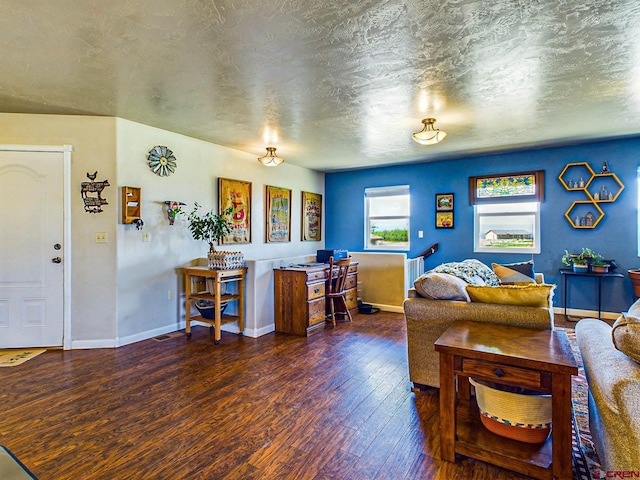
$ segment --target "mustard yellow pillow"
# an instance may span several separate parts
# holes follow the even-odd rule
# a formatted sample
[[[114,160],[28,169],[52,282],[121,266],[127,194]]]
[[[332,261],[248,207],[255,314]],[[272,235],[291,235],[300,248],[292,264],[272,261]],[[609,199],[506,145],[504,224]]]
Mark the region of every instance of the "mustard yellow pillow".
[[[466,289],[472,302],[539,307],[551,307],[553,294],[556,285],[544,284],[529,284],[525,285],[480,286],[467,285]]]

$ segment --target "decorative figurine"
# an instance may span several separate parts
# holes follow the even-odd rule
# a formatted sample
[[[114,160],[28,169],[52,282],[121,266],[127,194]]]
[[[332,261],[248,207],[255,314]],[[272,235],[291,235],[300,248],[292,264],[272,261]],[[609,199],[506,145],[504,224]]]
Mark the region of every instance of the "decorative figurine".
[[[186,205],[186,203],[173,200],[168,200],[163,202],[167,205],[167,212],[168,220],[170,225],[174,225],[175,220],[177,215],[182,212],[180,206]]]
[[[602,168],[600,173],[602,174],[606,174],[610,173],[607,161],[605,160],[603,163]]]
[[[593,224],[593,219],[594,217],[591,211],[586,214],[586,226],[592,226]]]

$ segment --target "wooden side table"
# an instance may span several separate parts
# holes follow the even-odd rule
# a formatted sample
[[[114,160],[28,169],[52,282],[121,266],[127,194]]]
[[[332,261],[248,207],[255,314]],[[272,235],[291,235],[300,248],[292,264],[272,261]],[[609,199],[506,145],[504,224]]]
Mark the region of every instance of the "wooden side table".
[[[572,432],[571,376],[579,373],[566,333],[560,331],[538,330],[482,322],[456,321],[435,343],[435,348],[440,354],[440,415],[441,459],[455,463],[456,452],[477,459],[539,479],[572,479],[572,462],[571,458]],[[470,396],[469,377],[552,394],[552,436],[540,445],[515,441],[492,433],[481,424],[477,404]],[[458,393],[456,396],[456,378],[458,383]]]
[[[244,331],[245,307],[245,279],[247,268],[225,269],[210,269],[206,266],[183,267],[183,272],[185,279],[185,333],[191,337],[191,321],[197,321],[210,324],[215,329],[214,340],[215,345],[221,344],[221,326],[223,322],[223,317],[220,311],[220,302],[238,300],[238,316],[232,316],[224,315],[225,323],[237,320],[241,336]],[[191,315],[191,300],[200,300],[214,301],[214,319],[208,319],[199,315]],[[214,279],[214,294],[207,292],[192,292],[192,277],[201,277]],[[238,292],[232,294],[226,293],[222,296],[220,285],[232,282],[238,282]]]

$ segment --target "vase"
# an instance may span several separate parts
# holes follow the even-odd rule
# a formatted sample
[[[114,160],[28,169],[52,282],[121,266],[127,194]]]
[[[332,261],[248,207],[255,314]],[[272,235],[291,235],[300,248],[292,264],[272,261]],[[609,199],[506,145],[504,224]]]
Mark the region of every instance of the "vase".
[[[629,269],[628,272],[632,285],[634,289],[634,296],[636,297],[640,297],[640,269]]]

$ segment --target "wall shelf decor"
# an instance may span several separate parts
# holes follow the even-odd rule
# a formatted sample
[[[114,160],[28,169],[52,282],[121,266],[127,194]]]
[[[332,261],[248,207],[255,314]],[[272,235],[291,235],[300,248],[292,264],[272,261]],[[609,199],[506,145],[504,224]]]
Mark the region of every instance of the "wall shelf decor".
[[[96,170],[92,175],[88,171],[86,175],[90,182],[81,182],[81,193],[84,204],[84,211],[90,213],[99,213],[103,212],[102,205],[109,205],[106,199],[102,198],[102,192],[104,188],[110,185],[108,180],[99,181],[95,181],[98,172]]]
[[[573,201],[564,213],[565,217],[572,227],[578,229],[591,229],[596,227],[605,216],[600,204],[615,202],[625,187],[615,173],[610,172],[606,160],[600,173],[596,173],[587,162],[568,163],[558,176],[559,181],[567,191],[582,192],[587,198]]]
[[[141,215],[141,187],[122,186],[122,213],[121,220],[123,224],[132,224],[136,220],[140,219]]]

